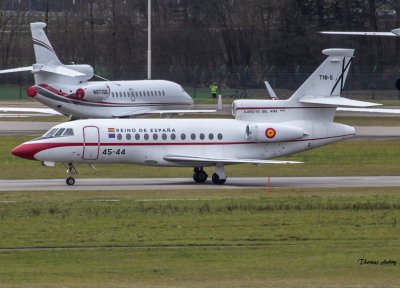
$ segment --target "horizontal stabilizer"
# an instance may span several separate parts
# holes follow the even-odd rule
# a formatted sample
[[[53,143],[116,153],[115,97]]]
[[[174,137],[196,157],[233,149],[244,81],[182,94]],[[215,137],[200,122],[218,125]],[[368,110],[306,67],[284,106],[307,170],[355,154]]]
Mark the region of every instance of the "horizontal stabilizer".
[[[47,72],[61,75],[65,76],[74,77],[85,76],[85,74],[63,66],[54,66],[46,65],[42,67],[41,67],[39,71],[43,71]]]
[[[293,161],[275,160],[270,160],[248,159],[241,159],[221,158],[199,157],[194,156],[176,155],[167,155],[163,157],[164,160],[177,163],[190,163],[209,164],[213,165],[218,163],[219,164],[239,164],[244,163],[257,164],[299,164],[304,162]]]
[[[338,106],[359,107],[367,107],[378,106],[382,104],[380,104],[369,102],[354,100],[342,97],[321,97],[315,98],[309,97],[305,97],[300,100],[301,103],[314,104],[318,104],[332,106]]]
[[[360,112],[373,113],[392,114],[400,114],[400,109],[393,109],[387,108],[389,109],[383,108],[353,108],[344,107],[340,108],[337,108],[337,111],[350,112]]]
[[[32,71],[32,66],[28,66],[26,67],[13,68],[11,69],[0,70],[0,74],[12,73],[19,72]]]

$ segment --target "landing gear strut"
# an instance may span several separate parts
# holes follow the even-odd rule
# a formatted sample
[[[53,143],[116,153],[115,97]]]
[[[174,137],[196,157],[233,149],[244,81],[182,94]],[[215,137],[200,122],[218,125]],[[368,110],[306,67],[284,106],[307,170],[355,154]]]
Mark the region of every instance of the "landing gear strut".
[[[203,167],[195,167],[194,170],[193,178],[196,183],[205,183],[208,177],[207,173],[203,170]]]
[[[69,176],[66,180],[66,184],[71,186],[75,184],[75,179],[72,177],[78,174],[78,173],[73,164],[72,163],[68,163],[67,166],[67,172]]]
[[[212,182],[217,185],[221,185],[225,183],[227,178],[227,177],[224,170],[224,166],[222,165],[217,164],[216,167],[215,172],[212,176]]]

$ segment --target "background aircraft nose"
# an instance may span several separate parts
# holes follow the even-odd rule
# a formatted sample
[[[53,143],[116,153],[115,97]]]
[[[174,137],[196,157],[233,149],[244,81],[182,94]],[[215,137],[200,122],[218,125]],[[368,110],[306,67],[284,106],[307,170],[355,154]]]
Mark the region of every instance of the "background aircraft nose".
[[[35,154],[45,149],[46,148],[42,145],[44,144],[37,144],[33,143],[29,144],[24,143],[12,149],[11,153],[15,156],[26,159],[32,160],[36,160],[34,157]]]

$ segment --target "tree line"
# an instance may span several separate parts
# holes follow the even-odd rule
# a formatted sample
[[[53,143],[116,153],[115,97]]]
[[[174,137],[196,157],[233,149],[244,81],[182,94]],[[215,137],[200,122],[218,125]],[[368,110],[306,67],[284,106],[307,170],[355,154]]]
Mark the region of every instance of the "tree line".
[[[360,72],[376,69],[391,71],[398,69],[400,62],[400,39],[335,36],[320,35],[318,31],[325,30],[386,31],[400,27],[400,1],[393,0],[206,0],[152,0],[152,46],[153,78],[173,79],[183,84],[205,85],[215,79],[227,86],[246,80],[260,83],[265,74],[272,71],[286,73],[301,69],[303,73],[312,71],[322,60],[321,50],[332,47],[356,48],[356,58],[353,69]],[[95,67],[96,73],[112,79],[146,79],[147,49],[147,0],[42,0],[40,9],[34,10],[31,1],[12,1],[0,0],[0,69],[30,65],[34,61],[29,22],[43,21],[48,24],[47,33],[56,52],[64,63],[87,63]]]

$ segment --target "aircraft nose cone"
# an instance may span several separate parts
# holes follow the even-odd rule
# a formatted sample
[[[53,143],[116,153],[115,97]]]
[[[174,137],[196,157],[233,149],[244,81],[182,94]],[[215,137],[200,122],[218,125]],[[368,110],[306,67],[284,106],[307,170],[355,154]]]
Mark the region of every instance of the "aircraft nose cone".
[[[28,144],[24,143],[12,149],[11,153],[15,156],[26,159],[32,160],[36,160],[34,157],[35,154],[43,150],[44,148],[42,145],[38,144]]]

